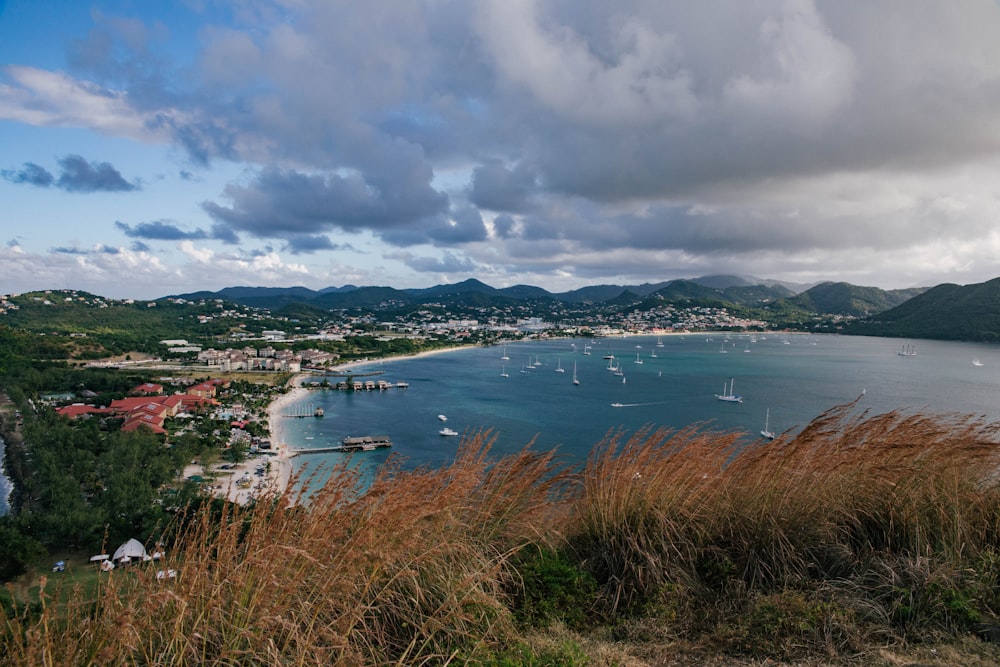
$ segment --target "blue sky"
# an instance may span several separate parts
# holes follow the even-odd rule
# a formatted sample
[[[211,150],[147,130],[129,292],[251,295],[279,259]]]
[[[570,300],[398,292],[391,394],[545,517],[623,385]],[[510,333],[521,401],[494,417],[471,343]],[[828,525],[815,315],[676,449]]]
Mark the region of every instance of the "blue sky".
[[[0,0],[0,293],[75,287],[111,297],[148,298],[235,285],[328,287],[347,284],[422,287],[476,277],[496,287],[531,283],[556,292],[599,283],[636,283],[727,273],[806,283],[834,279],[886,288],[984,281],[1000,275],[1000,8],[995,0],[842,2],[835,0],[620,0],[437,0],[363,3],[331,0],[193,0],[172,3]]]

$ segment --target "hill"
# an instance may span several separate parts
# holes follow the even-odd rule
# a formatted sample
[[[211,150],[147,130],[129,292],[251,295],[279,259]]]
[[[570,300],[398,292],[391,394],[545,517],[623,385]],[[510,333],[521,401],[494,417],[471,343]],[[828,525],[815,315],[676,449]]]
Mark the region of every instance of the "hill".
[[[458,304],[464,301],[470,305],[503,307],[522,302],[559,302],[576,306],[616,306],[641,302],[651,297],[661,301],[689,300],[694,299],[741,306],[753,307],[761,303],[794,296],[798,289],[775,281],[752,282],[748,279],[736,276],[721,275],[634,285],[594,285],[560,293],[553,293],[537,286],[523,285],[497,289],[476,279],[418,289],[397,289],[390,287],[356,286],[330,287],[317,291],[302,287],[280,288],[258,287],[230,287],[214,292],[199,292],[170,296],[190,300],[221,299],[252,307],[278,311],[292,304],[305,304],[328,310],[355,308],[387,309],[433,303],[444,304]],[[870,302],[878,303],[879,288],[856,288],[871,292]],[[898,300],[882,297],[886,308],[897,304]],[[801,307],[808,310],[813,304],[807,301]],[[877,312],[869,307],[865,312]]]
[[[923,292],[927,288],[915,288],[904,290],[892,290],[888,291],[873,287],[862,287],[843,282],[824,282],[788,299],[791,303],[806,311],[829,314],[865,317],[888,310],[899,305]]]
[[[845,333],[948,340],[961,340],[991,342],[1000,341],[1000,277],[986,282],[962,286],[954,284],[941,284],[883,312],[852,324]]]

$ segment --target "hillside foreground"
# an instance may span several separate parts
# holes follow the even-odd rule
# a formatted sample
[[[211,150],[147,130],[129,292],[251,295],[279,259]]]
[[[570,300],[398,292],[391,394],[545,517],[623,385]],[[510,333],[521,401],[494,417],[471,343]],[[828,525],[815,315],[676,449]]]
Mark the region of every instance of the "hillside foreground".
[[[614,434],[597,446],[581,471],[559,467],[556,453],[531,450],[493,460],[489,431],[467,437],[453,465],[410,471],[390,465],[367,487],[346,465],[336,468],[322,488],[308,490],[308,479],[246,506],[216,501],[187,508],[164,533],[166,560],[88,575],[92,585],[75,585],[53,573],[33,600],[10,595],[0,616],[0,652],[12,665],[203,664],[363,665],[398,664],[573,665],[998,665],[996,609],[1000,603],[1000,497],[997,426],[970,417],[859,413],[853,404],[831,410],[793,437],[748,445],[742,435],[701,428]]]

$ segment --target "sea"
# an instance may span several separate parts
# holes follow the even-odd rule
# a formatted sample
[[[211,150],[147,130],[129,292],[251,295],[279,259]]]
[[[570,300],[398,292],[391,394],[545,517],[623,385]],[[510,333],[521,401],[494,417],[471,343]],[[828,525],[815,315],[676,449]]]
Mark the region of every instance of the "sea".
[[[345,459],[368,479],[392,456],[403,469],[445,465],[454,460],[461,438],[486,430],[495,438],[490,455],[498,457],[524,449],[555,450],[559,462],[576,467],[611,433],[631,434],[648,427],[680,429],[696,423],[708,429],[742,433],[745,442],[760,441],[763,427],[778,434],[794,434],[828,409],[859,399],[856,409],[878,414],[889,412],[972,415],[991,422],[1000,419],[1000,347],[988,344],[809,334],[718,334],[539,339],[489,347],[469,347],[432,355],[374,361],[352,368],[354,381],[384,380],[394,387],[381,391],[313,390],[288,409],[282,427],[288,447],[306,451],[291,459],[300,479],[311,477],[310,485],[320,485],[332,465]],[[373,451],[308,453],[308,449],[334,446],[347,436],[389,436],[393,447]],[[716,394],[740,394],[742,402],[723,402]],[[309,413],[322,407],[323,417],[297,418],[289,415]],[[460,433],[457,437],[439,434],[444,426]],[[346,377],[330,375],[331,384]]]
[[[10,511],[9,496],[13,489],[12,483],[5,473],[4,463],[5,459],[5,442],[3,438],[0,438],[0,516],[6,515]]]

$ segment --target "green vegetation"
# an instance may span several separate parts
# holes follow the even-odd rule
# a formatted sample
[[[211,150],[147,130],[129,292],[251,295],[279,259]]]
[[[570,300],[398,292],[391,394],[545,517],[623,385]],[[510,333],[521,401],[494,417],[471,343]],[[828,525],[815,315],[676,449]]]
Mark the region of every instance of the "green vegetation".
[[[963,286],[951,284],[939,285],[891,309],[852,324],[844,332],[854,334],[936,339],[1000,342],[1000,278],[983,283]]]
[[[306,503],[292,493],[245,507],[226,505],[190,513],[191,521],[164,527],[174,538],[165,563],[106,574],[90,592],[64,593],[54,574],[37,598],[8,605],[1,620],[0,650],[16,664],[394,664],[575,665],[626,664],[657,653],[727,656],[728,665],[766,659],[808,664],[895,664],[887,654],[928,655],[931,646],[954,664],[996,664],[1000,650],[973,638],[996,632],[1000,567],[1000,501],[996,428],[974,420],[904,415],[857,416],[845,405],[817,419],[798,435],[736,452],[737,435],[698,429],[620,434],[599,445],[579,475],[560,470],[551,454],[530,451],[492,461],[488,454],[494,437],[483,432],[464,442],[456,461],[444,469],[408,471],[389,467],[362,493],[354,471],[339,467]],[[177,578],[155,576],[173,569]]]

